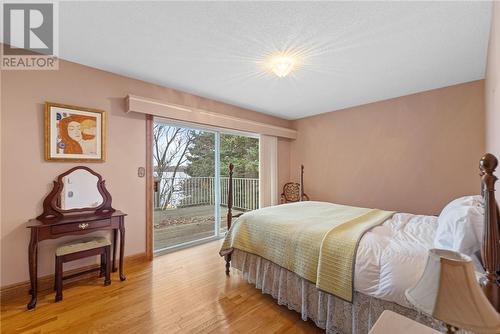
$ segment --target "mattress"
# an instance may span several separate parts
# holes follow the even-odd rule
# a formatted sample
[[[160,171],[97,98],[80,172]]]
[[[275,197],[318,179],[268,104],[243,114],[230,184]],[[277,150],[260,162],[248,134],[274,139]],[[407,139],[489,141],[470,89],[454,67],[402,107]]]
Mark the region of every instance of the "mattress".
[[[354,261],[354,277],[351,278],[354,290],[369,296],[396,303],[405,307],[409,306],[405,296],[405,291],[416,284],[424,270],[427,259],[428,250],[432,248],[438,224],[436,216],[415,215],[406,213],[396,213],[377,226],[364,233],[359,242]],[[258,255],[273,261],[273,257],[259,254],[258,250],[268,247],[279,248],[275,251],[279,251],[287,245],[296,252],[299,248],[289,240],[292,236],[279,235],[271,242],[270,235],[275,235],[274,229],[250,230],[247,237],[242,245],[251,245],[250,249],[239,248],[237,243],[231,247]],[[233,230],[239,223],[256,228],[263,225],[267,226],[265,219],[259,216],[236,222],[231,231],[239,235],[240,229]],[[318,208],[314,208],[315,215],[310,214],[309,220],[294,216],[289,225],[293,227],[297,224],[304,225],[321,220],[323,216],[319,212]],[[295,270],[282,265],[278,262],[273,262],[279,265],[292,271],[309,281],[316,284],[315,275],[305,276]],[[229,243],[231,234],[227,234],[222,250],[230,250]],[[289,213],[279,211],[280,220],[288,219]],[[276,214],[276,208],[287,209],[287,205],[266,209]],[[327,203],[313,202],[303,202],[309,204],[324,205]],[[307,239],[309,243],[318,243],[318,248],[322,242]],[[301,235],[300,231],[291,234],[295,236]],[[254,212],[265,212],[265,208]],[[308,257],[303,257],[303,263]],[[259,244],[260,248],[255,249]],[[245,215],[239,219],[244,219]],[[221,255],[225,254],[221,251]]]
[[[265,258],[282,267],[287,269],[312,282],[320,289],[348,301],[352,301],[354,268],[353,264],[358,242],[364,233],[374,227],[381,224],[395,213],[376,209],[361,208],[316,201],[307,201],[264,208],[246,213],[240,217],[230,229],[221,248],[220,255],[224,255],[236,248]]]

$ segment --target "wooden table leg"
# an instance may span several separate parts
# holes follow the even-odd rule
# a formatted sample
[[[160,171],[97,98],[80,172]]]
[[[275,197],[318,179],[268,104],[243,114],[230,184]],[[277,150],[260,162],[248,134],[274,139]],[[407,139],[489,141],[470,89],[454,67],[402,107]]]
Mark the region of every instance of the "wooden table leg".
[[[125,229],[123,221],[123,217],[121,217],[120,226],[119,224],[120,236],[120,252],[119,267],[120,281],[124,281],[126,278],[123,271],[124,251],[125,239]]]
[[[113,229],[112,234],[113,232],[113,246],[112,263],[112,272],[116,272],[117,271],[116,264],[116,253],[117,235],[118,229]]]
[[[31,237],[28,250],[28,255],[30,283],[31,289],[30,288],[31,299],[27,306],[28,310],[35,308],[37,301],[37,264],[38,236],[37,229],[31,229]]]
[[[111,251],[110,246],[106,246],[105,253],[106,254],[102,257],[105,257],[105,278],[104,285],[106,286],[111,284],[111,257],[110,255]]]

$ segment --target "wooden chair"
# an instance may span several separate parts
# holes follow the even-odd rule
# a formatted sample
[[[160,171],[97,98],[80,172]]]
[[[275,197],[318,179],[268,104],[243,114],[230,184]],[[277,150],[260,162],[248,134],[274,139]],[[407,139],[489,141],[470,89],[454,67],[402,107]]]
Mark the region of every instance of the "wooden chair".
[[[61,245],[56,249],[55,274],[55,284],[54,288],[56,292],[55,302],[60,302],[63,298],[62,290],[63,288],[63,280],[68,279],[98,270],[100,271],[100,277],[105,276],[104,285],[106,286],[111,284],[110,273],[111,275],[111,244],[109,240],[103,237],[93,237],[95,238],[90,238],[73,241],[69,243]],[[99,269],[92,269],[63,277],[63,265],[64,263],[96,255],[100,255],[101,262]]]
[[[304,193],[303,192],[301,197],[300,193],[301,195],[301,186],[299,183],[291,182],[287,182],[283,187],[283,191],[281,195],[280,202],[281,204],[293,202],[305,201],[309,201],[309,196]]]
[[[301,165],[301,172],[300,183],[290,182],[286,183],[283,187],[283,191],[280,198],[280,202],[281,204],[293,202],[306,201],[310,201],[309,196],[304,193],[304,183],[303,181],[304,167],[305,166]]]

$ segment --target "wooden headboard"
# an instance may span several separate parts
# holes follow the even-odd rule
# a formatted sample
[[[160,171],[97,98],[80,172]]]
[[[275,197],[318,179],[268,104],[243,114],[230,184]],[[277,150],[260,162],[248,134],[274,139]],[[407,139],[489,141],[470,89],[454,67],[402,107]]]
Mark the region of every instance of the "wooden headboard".
[[[498,164],[497,158],[493,155],[488,153],[482,157],[479,164],[481,181],[481,193],[484,198],[485,213],[484,218],[484,229],[483,242],[481,250],[481,260],[486,273],[485,277],[480,282],[483,290],[490,301],[499,313],[500,311],[500,289],[498,272],[500,271],[500,241],[499,212],[498,205],[495,198],[495,183],[498,179],[494,174],[496,168]]]

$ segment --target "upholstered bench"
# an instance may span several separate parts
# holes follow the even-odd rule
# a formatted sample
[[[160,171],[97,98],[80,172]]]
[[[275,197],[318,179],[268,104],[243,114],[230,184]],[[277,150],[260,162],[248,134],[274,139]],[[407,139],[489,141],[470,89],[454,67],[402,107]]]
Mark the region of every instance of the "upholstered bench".
[[[111,272],[111,251],[110,242],[107,238],[101,237],[92,237],[83,239],[75,240],[71,242],[58,246],[56,250],[55,265],[55,286],[56,294],[55,301],[57,302],[63,299],[62,291],[63,285],[63,280],[85,274],[96,269],[89,270],[73,274],[63,278],[63,263],[72,261],[92,256],[100,255],[101,259],[100,268],[98,269],[100,272],[100,276],[105,275],[104,285],[108,285],[111,284],[110,274]]]

